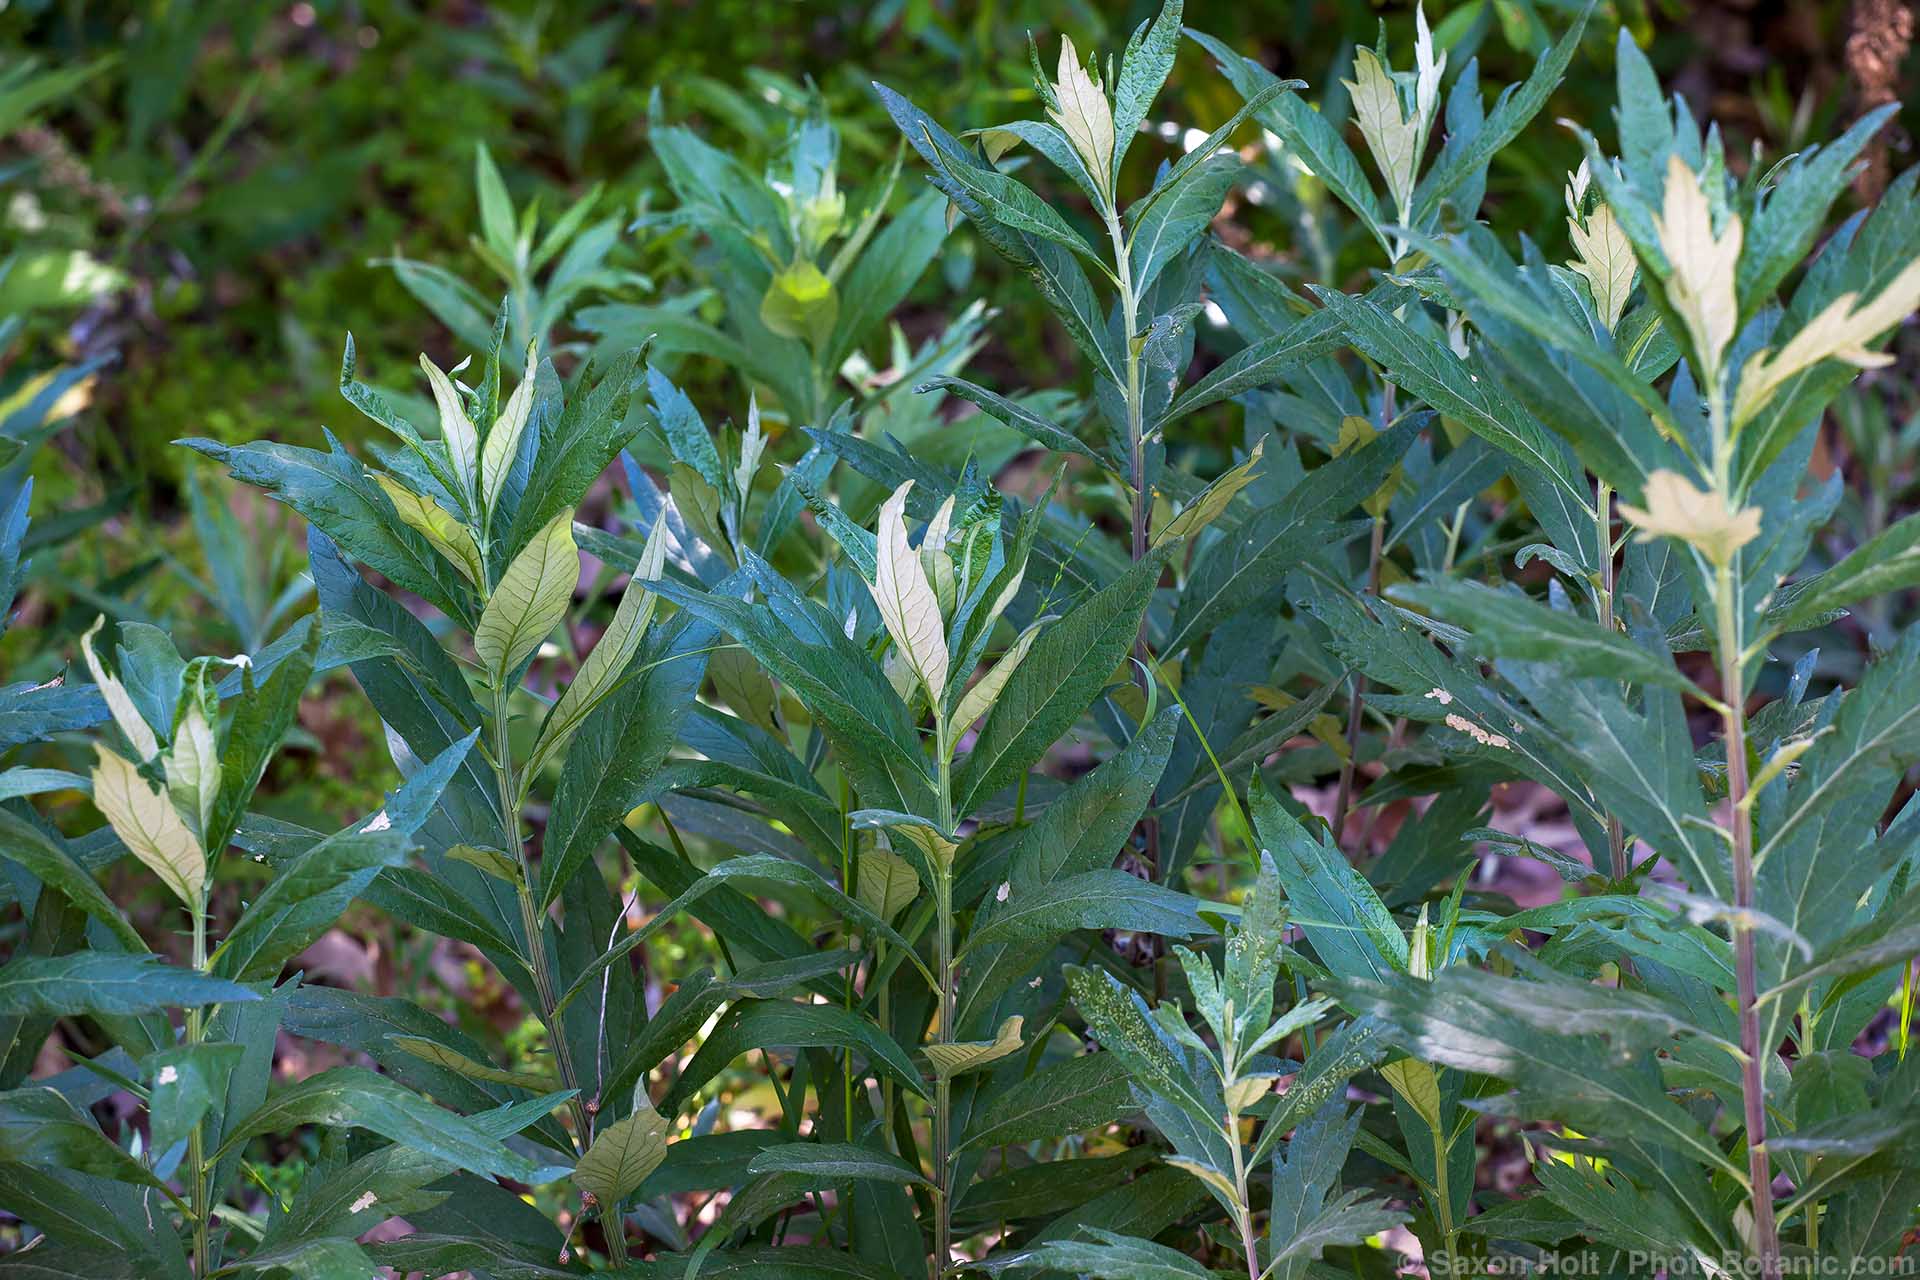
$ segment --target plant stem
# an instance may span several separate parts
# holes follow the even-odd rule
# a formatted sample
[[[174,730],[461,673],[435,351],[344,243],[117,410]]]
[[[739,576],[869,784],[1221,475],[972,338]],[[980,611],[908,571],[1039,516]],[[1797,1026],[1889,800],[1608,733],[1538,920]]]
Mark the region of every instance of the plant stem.
[[[1453,1220],[1450,1186],[1450,1145],[1439,1125],[1431,1125],[1430,1130],[1435,1153],[1435,1169],[1434,1198],[1448,1262],[1453,1274],[1458,1274],[1458,1229]]]
[[[494,766],[502,809],[503,833],[520,871],[516,890],[541,1019],[553,1050],[562,1086],[574,1092],[569,1104],[577,1150],[583,1155],[592,1141],[592,1125],[564,1026],[554,1015],[557,993],[545,945],[541,911],[534,898],[533,875],[521,835],[520,791],[512,759],[509,714],[510,690],[498,687],[492,691],[493,748]],[[599,1206],[609,1256],[616,1266],[624,1266],[627,1260],[623,1220],[615,1204]]]
[[[933,1132],[936,1215],[935,1250],[929,1266],[930,1280],[941,1280],[952,1260],[951,1187],[950,1079],[944,1074],[936,1073]],[[955,1006],[953,941],[952,867],[950,859],[942,858],[935,867],[937,976],[939,980],[936,1044],[951,1044],[955,1037]],[[938,764],[939,815],[942,833],[953,830],[950,746],[945,717],[936,710],[936,753]]]
[[[1772,1175],[1766,1137],[1765,1057],[1759,1039],[1755,946],[1747,914],[1753,906],[1755,883],[1745,733],[1745,705],[1738,612],[1735,602],[1735,583],[1728,564],[1717,567],[1715,588],[1729,804],[1731,809],[1734,909],[1732,928],[1735,958],[1743,1102],[1754,1232],[1762,1277],[1768,1280],[1781,1275],[1781,1255],[1771,1189]]]
[[[1149,548],[1150,507],[1145,469],[1144,405],[1139,344],[1136,340],[1139,301],[1134,289],[1130,246],[1112,199],[1107,201],[1104,213],[1114,257],[1126,354],[1126,384],[1124,388],[1129,449],[1129,481],[1132,493],[1130,520],[1130,558],[1136,563],[1145,558]],[[1143,697],[1150,694],[1153,679],[1146,616],[1143,612],[1136,634],[1133,649],[1137,679]],[[1142,818],[1141,827],[1151,878],[1157,882],[1161,877],[1160,823],[1152,811],[1151,794],[1147,814]],[[1153,986],[1156,1003],[1166,997],[1165,968],[1158,953],[1153,960]]]
[[[1599,625],[1611,633],[1615,628],[1615,570],[1612,546],[1612,528],[1611,509],[1613,493],[1611,486],[1605,480],[1597,480],[1595,506],[1597,549],[1600,568],[1600,580],[1597,604]],[[1627,858],[1623,826],[1617,815],[1609,813],[1606,820],[1611,876],[1616,883],[1625,881],[1630,869]]]
[[[1229,1111],[1226,1138],[1232,1154],[1236,1205],[1235,1217],[1245,1258],[1249,1280],[1260,1280],[1262,1273],[1259,1262],[1257,1236],[1254,1229],[1250,1191],[1239,1129],[1239,1114]]]
[[[211,1273],[213,1262],[210,1252],[210,1189],[205,1150],[204,1119],[196,1120],[190,1131],[188,1161],[192,1174],[192,1210],[194,1222],[194,1254],[195,1274],[203,1279]],[[200,902],[193,914],[193,943],[192,962],[196,972],[207,969],[207,909],[206,894],[203,888]],[[205,1030],[203,1008],[195,1007],[188,1010],[186,1016],[186,1042],[193,1047],[203,1042]]]

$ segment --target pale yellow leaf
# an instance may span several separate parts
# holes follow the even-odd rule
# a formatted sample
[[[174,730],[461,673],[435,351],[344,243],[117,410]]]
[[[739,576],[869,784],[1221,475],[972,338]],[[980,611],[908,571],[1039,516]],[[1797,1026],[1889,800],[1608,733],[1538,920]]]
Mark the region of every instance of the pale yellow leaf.
[[[1423,5],[1416,5],[1416,37],[1415,54],[1416,66],[1415,99],[1416,132],[1415,137],[1416,165],[1419,151],[1424,147],[1429,129],[1435,117],[1440,102],[1440,87],[1447,63],[1445,52],[1436,53],[1432,32],[1425,17]]]
[[[747,427],[740,444],[740,456],[734,475],[736,489],[744,501],[751,491],[759,466],[767,445],[757,404],[757,396],[750,393]]]
[[[1615,328],[1633,290],[1637,272],[1637,261],[1630,242],[1608,206],[1602,202],[1583,220],[1569,218],[1570,234],[1577,256],[1569,267],[1586,279],[1601,319],[1610,332]]]
[[[198,907],[206,880],[206,859],[199,840],[175,809],[169,797],[149,784],[138,772],[136,766],[103,746],[96,745],[97,762],[92,774],[94,803],[130,852],[159,878],[188,907]]]
[[[950,726],[955,733],[962,731],[991,709],[1005,686],[1024,659],[1043,626],[1054,619],[1054,614],[1036,620],[1021,632],[995,665],[962,696]]]
[[[889,839],[896,842],[903,840],[910,844],[926,857],[930,865],[935,871],[950,866],[958,846],[932,826],[914,822],[903,821],[888,828]]]
[[[197,699],[192,699],[174,734],[173,740],[162,758],[169,794],[178,811],[187,816],[190,829],[203,834],[220,787],[221,771],[215,730]]]
[[[1104,92],[1083,67],[1071,40],[1063,37],[1053,89],[1057,105],[1047,113],[1066,136],[1101,192],[1109,192],[1116,136],[1111,109]]]
[[[1235,496],[1256,478],[1257,468],[1263,456],[1265,439],[1261,438],[1243,462],[1219,476],[1213,481],[1169,522],[1155,533],[1153,543],[1155,547],[1199,533],[1226,510]]]
[[[402,522],[425,538],[435,551],[455,567],[476,588],[483,584],[484,572],[479,551],[467,526],[431,499],[417,494],[387,475],[376,473],[374,479],[393,505]]]
[[[917,873],[907,861],[889,850],[873,846],[861,850],[857,858],[857,881],[855,898],[884,920],[891,921],[897,914],[918,897],[921,886]]]
[[[1355,80],[1343,81],[1349,91],[1357,125],[1387,183],[1397,214],[1404,221],[1410,214],[1420,146],[1418,118],[1407,118],[1396,84],[1389,69],[1370,48],[1359,48],[1354,62]]]
[[[490,518],[516,459],[524,431],[530,419],[536,380],[537,343],[528,343],[524,378],[508,399],[487,435],[482,452],[480,471],[480,493],[483,513]]]
[[[1349,415],[1342,418],[1333,454],[1337,457],[1370,443],[1378,437],[1379,431],[1368,418],[1358,415]],[[1402,479],[1402,465],[1395,463],[1380,486],[1361,503],[1362,509],[1376,517],[1383,516],[1389,508],[1392,498],[1398,490]]]
[[[143,762],[152,758],[159,750],[157,737],[138,710],[123,684],[104,668],[95,651],[93,641],[104,625],[105,619],[101,614],[81,638],[81,648],[86,665],[107,706],[116,725]]]
[[[956,603],[956,580],[953,561],[947,550],[951,538],[950,527],[956,497],[950,494],[928,524],[922,538],[919,550],[921,565],[934,589],[936,601],[943,616],[952,610]]]
[[[513,560],[490,596],[474,633],[474,649],[488,675],[497,683],[524,661],[563,619],[579,577],[579,559],[572,533],[572,509],[567,509],[550,521]]]
[[[1018,1051],[1022,1046],[1023,1017],[1017,1015],[1005,1019],[992,1041],[974,1041],[927,1045],[924,1051],[938,1078],[949,1078],[974,1071]]]
[[[1691,544],[1716,565],[1727,565],[1736,551],[1759,535],[1760,511],[1751,507],[1731,513],[1720,493],[1700,490],[1680,474],[1662,468],[1651,475],[1645,488],[1646,508],[1620,503],[1621,514],[1640,527],[1639,540],[1646,541],[1659,536],[1671,536]]]
[[[949,663],[944,624],[938,601],[913,548],[909,546],[904,515],[906,498],[913,485],[910,480],[899,487],[883,504],[878,520],[876,573],[871,591],[887,629],[908,668],[927,691],[930,702],[938,705],[946,689]]]
[[[658,517],[621,597],[611,623],[580,666],[577,673],[548,716],[527,766],[528,776],[536,774],[561,751],[588,714],[616,688],[639,647],[656,610],[658,598],[651,588],[663,575],[666,546],[665,518]]]
[[[479,445],[477,430],[467,415],[457,389],[445,373],[422,353],[420,363],[430,382],[440,417],[441,439],[447,451],[454,475],[462,488],[462,500],[469,500],[474,492],[478,473]]]
[[[448,848],[445,855],[447,859],[468,864],[492,876],[512,884],[520,884],[522,879],[518,864],[503,851],[491,847],[459,844]]]
[[[1716,384],[1726,350],[1737,328],[1736,274],[1744,230],[1737,215],[1729,213],[1716,236],[1712,208],[1696,173],[1675,154],[1669,160],[1662,212],[1654,216],[1657,239],[1670,271],[1664,286],[1669,303],[1686,326],[1702,366],[1702,384]]]
[[[573,1179],[580,1189],[590,1194],[608,1212],[633,1191],[664,1161],[667,1153],[668,1122],[641,1099],[631,1115],[600,1130],[574,1170]]]
[[[475,1080],[521,1088],[537,1092],[547,1092],[558,1088],[558,1081],[551,1077],[503,1069],[473,1059],[439,1042],[421,1037],[402,1035],[391,1035],[386,1038],[393,1046],[412,1056]]]
[[[1233,1182],[1226,1174],[1209,1166],[1188,1158],[1170,1155],[1163,1157],[1165,1163],[1188,1173],[1204,1182],[1226,1197],[1230,1203],[1239,1201],[1240,1195]]]
[[[1892,356],[1869,350],[1867,346],[1920,307],[1920,258],[1909,263],[1871,302],[1861,303],[1856,293],[1846,293],[1835,299],[1803,326],[1780,350],[1762,352],[1744,365],[1733,411],[1733,422],[1736,429],[1765,407],[1788,379],[1827,359],[1838,359],[1863,368],[1880,367],[1892,362]]]
[[[1395,1090],[1431,1128],[1436,1130],[1441,1127],[1441,1100],[1437,1076],[1430,1065],[1417,1059],[1405,1058],[1381,1067],[1381,1074]]]
[[[1269,1078],[1256,1077],[1237,1080],[1225,1089],[1225,1098],[1231,1116],[1238,1116],[1256,1104],[1271,1091],[1274,1082]]]

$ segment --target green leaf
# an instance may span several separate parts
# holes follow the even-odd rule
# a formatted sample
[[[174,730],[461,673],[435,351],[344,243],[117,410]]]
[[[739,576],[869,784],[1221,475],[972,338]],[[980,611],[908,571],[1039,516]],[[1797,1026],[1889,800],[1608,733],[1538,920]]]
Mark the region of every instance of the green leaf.
[[[1218,1133],[1225,1112],[1207,1099],[1199,1082],[1195,1081],[1158,1033],[1142,999],[1111,974],[1069,965],[1065,971],[1067,988],[1076,1010],[1104,1049],[1120,1061],[1133,1084],[1153,1098],[1177,1110],[1196,1131]]]
[[[1069,249],[1099,266],[1104,266],[1102,259],[1085,238],[1067,224],[1058,212],[1016,179],[993,170],[966,165],[954,165],[945,170],[946,176],[972,196],[984,213],[1009,230],[1022,234],[1036,236]]]
[[[1405,972],[1409,964],[1407,941],[1373,887],[1329,838],[1316,838],[1279,805],[1256,772],[1248,792],[1252,820],[1263,850],[1272,856],[1289,902],[1293,904],[1292,923],[1302,926],[1321,961],[1331,971],[1340,976],[1364,975],[1381,978]]]
[[[878,808],[932,811],[933,789],[925,757],[905,707],[874,662],[848,640],[840,624],[790,590],[765,564],[749,553],[746,564],[770,596],[778,592],[780,608],[774,611],[716,594],[688,589],[667,579],[656,588],[662,596],[732,635],[759,661],[768,674],[786,685],[808,708],[849,769],[864,801]]]
[[[1421,338],[1405,323],[1368,298],[1354,298],[1334,290],[1315,288],[1314,292],[1345,327],[1356,348],[1384,367],[1388,377],[1441,413],[1456,420],[1488,442],[1538,469],[1574,503],[1584,508],[1588,500],[1584,482],[1574,475],[1564,446],[1545,434],[1533,417],[1511,401],[1475,355],[1464,359]]]
[[[15,1016],[125,1015],[260,999],[256,992],[224,979],[165,963],[151,954],[88,951],[55,956],[17,955],[0,970],[0,1015]]]
[[[146,1167],[106,1137],[87,1113],[53,1088],[41,1086],[0,1093],[0,1162],[60,1169],[163,1190],[164,1185]]]
[[[1038,938],[1051,938],[1074,929],[1115,929],[1173,937],[1190,937],[1210,930],[1197,914],[1206,904],[1201,900],[1141,879],[1123,871],[1107,869],[1073,875],[1009,896],[1000,908],[970,933],[961,953],[966,954],[978,947],[1018,943]]]
[[[1800,588],[1788,610],[1767,622],[1769,632],[1783,634],[1822,624],[1833,610],[1853,602],[1886,595],[1920,583],[1920,514],[1903,518],[1867,540],[1826,571],[1794,584]]]
[[[582,1190],[594,1196],[610,1219],[618,1216],[618,1206],[665,1160],[668,1150],[668,1121],[641,1099],[631,1115],[599,1131],[573,1172],[573,1180]]]
[[[1214,162],[1232,134],[1251,115],[1284,93],[1305,86],[1303,80],[1269,82],[1253,93],[1227,121],[1182,155],[1159,179],[1149,193],[1127,209],[1127,216],[1137,240],[1153,220],[1172,228],[1192,219],[1195,205],[1188,189],[1196,185],[1206,186],[1218,181],[1221,167]],[[1169,213],[1160,206],[1175,196],[1187,204],[1183,213]],[[1157,255],[1164,264],[1166,254],[1156,249],[1140,262],[1149,263]],[[1148,233],[1149,241],[1161,239],[1159,233]],[[1202,177],[1203,168],[1212,172]]]
[[[532,469],[513,513],[512,527],[503,544],[514,555],[563,512],[574,509],[594,483],[642,427],[640,416],[628,413],[636,366],[644,351],[644,344],[613,359],[603,370],[591,367],[581,372],[573,382],[574,394],[564,405],[559,403],[558,380],[548,360],[539,366],[542,379],[553,379],[554,391],[536,395],[532,413],[539,430]]]
[[[1124,51],[1113,93],[1113,116],[1116,141],[1111,175],[1116,185],[1127,150],[1144,121],[1174,65],[1182,32],[1183,0],[1165,0],[1157,16],[1137,28]]]
[[[1185,390],[1172,402],[1162,420],[1162,430],[1174,420],[1282,379],[1347,346],[1342,314],[1324,306],[1319,312],[1298,319],[1284,329],[1261,338],[1238,351]],[[1367,297],[1390,309],[1403,303],[1409,291],[1392,284],[1379,286]]]
[[[1549,663],[1567,676],[1608,677],[1636,684],[1657,685],[1700,697],[1699,689],[1675,668],[1671,660],[1640,646],[1621,632],[1604,630],[1595,623],[1566,611],[1546,607],[1520,594],[1465,581],[1440,581],[1394,587],[1389,596],[1471,632],[1476,652],[1484,657]]]
[[[803,1176],[818,1186],[831,1186],[850,1181],[869,1180],[907,1185],[931,1183],[920,1171],[890,1152],[849,1143],[797,1142],[768,1147],[752,1159],[747,1171],[754,1175],[783,1173]]]
[[[1086,600],[1042,632],[988,714],[973,747],[959,767],[954,780],[955,812],[968,814],[1018,778],[1082,716],[1130,650],[1142,616],[1164,566],[1164,555],[1152,552],[1110,586]]]
[[[698,1090],[736,1058],[763,1047],[827,1047],[859,1051],[877,1073],[892,1079],[920,1097],[928,1096],[926,1085],[899,1044],[864,1017],[837,1006],[754,1000],[733,1005],[723,1016],[683,1070],[661,1105],[677,1112]]]
[[[1054,1240],[1016,1255],[1017,1261],[1102,1280],[1211,1280],[1215,1273],[1185,1255],[1167,1246],[1090,1227],[1086,1230],[1093,1240]]]
[[[1473,971],[1445,968],[1430,982],[1399,975],[1383,982],[1362,978],[1333,979],[1331,987],[1348,1009],[1380,1019],[1396,1041],[1428,1062],[1507,1080],[1517,1087],[1513,1100],[1519,1114],[1551,1117],[1588,1132],[1604,1132],[1613,1140],[1635,1138],[1673,1150],[1736,1179],[1743,1175],[1699,1122],[1666,1092],[1655,1056],[1634,1046],[1611,1051],[1597,1036],[1557,1035],[1525,1023],[1473,997],[1466,981]]]
[[[206,847],[217,856],[224,853],[272,757],[297,716],[300,699],[310,681],[323,637],[317,613],[288,629],[291,636],[300,625],[307,627],[299,647],[274,666],[264,684],[256,684],[251,663],[241,671],[241,690],[229,722],[220,767],[221,787],[206,829]]]
[[[994,1089],[983,1106],[975,1111],[956,1149],[1013,1145],[1104,1127],[1135,1109],[1130,1080],[1120,1058],[1110,1052],[1077,1056],[1047,1067],[1010,1086]]]
[[[1413,206],[1416,221],[1423,223],[1438,209],[1439,203],[1483,169],[1497,152],[1508,145],[1545,105],[1562,78],[1580,42],[1592,4],[1589,0],[1564,34],[1535,65],[1523,85],[1503,91],[1493,111],[1469,144],[1455,153],[1446,154],[1427,174],[1415,191]]]
[[[50,835],[4,806],[0,808],[0,855],[19,864],[41,883],[65,896],[69,901],[110,930],[123,947],[134,953],[147,951],[141,935],[124,918],[89,871],[76,859],[65,839]]]
[[[1391,1207],[1386,1200],[1364,1201],[1358,1189],[1332,1195],[1360,1124],[1361,1112],[1346,1113],[1344,1101],[1331,1101],[1301,1123],[1274,1162],[1274,1213],[1268,1227],[1272,1273],[1283,1280],[1295,1280],[1308,1274],[1309,1264],[1319,1259],[1326,1248],[1338,1245],[1360,1245],[1375,1235],[1409,1221],[1408,1213]]]
[[[493,683],[498,686],[529,657],[564,618],[579,580],[580,563],[572,532],[572,510],[560,511],[512,561],[487,601],[473,637],[475,652]]]
[[[1401,460],[1417,433],[1412,423],[1383,434],[1360,448],[1348,451],[1306,474],[1278,501],[1262,507],[1230,536],[1214,542],[1198,559],[1178,605],[1168,641],[1160,651],[1173,655],[1207,634],[1222,621],[1252,605],[1314,551],[1336,540],[1336,523],[1376,490]]]
[[[516,230],[513,205],[488,147],[482,142],[475,146],[475,187],[481,218],[482,230],[488,245],[500,259],[510,262],[515,259]]]
[[[1336,198],[1358,217],[1386,254],[1393,251],[1382,228],[1378,201],[1357,157],[1327,116],[1292,92],[1275,96],[1255,116]],[[1253,59],[1243,56],[1221,41],[1195,30],[1189,35],[1213,56],[1220,70],[1245,99],[1278,81],[1275,75]]]
[[[154,1152],[165,1153],[184,1140],[216,1103],[224,1105],[228,1095],[229,1079],[244,1057],[243,1044],[209,1042],[179,1046],[150,1055],[144,1064],[152,1082],[148,1099],[152,1146]]]
[[[994,418],[1039,444],[1057,453],[1072,453],[1105,466],[1096,453],[1065,428],[1039,416],[1021,405],[974,383],[942,374],[930,378],[915,387],[916,392],[944,391],[973,403]]]
[[[626,933],[607,950],[583,967],[554,1003],[553,1016],[557,1016],[575,999],[598,983],[599,975],[673,920],[678,913],[723,884],[722,880],[709,876],[700,876],[640,928]]]
[[[392,1035],[386,1038],[395,1047],[422,1060],[477,1081],[506,1085],[542,1093],[553,1091],[556,1083],[552,1078],[528,1073],[503,1069],[475,1060],[440,1042],[421,1037]]]
[[[900,210],[872,240],[840,281],[840,306],[834,334],[819,368],[838,368],[902,302],[940,250],[947,233],[945,217],[946,202],[938,191],[925,191]]]
[[[715,637],[711,626],[677,619],[659,630],[632,665],[639,667],[584,716],[569,750],[547,823],[539,898],[544,905],[554,902],[597,847],[633,807],[645,801],[695,702],[706,671],[706,652]]]
[[[363,467],[329,435],[327,453],[270,442],[231,447],[208,439],[188,439],[177,442],[225,465],[235,478],[260,487],[292,508],[339,545],[347,555],[389,579],[396,586],[422,596],[450,618],[468,620],[465,580],[457,569],[396,517],[392,505]]]
[[[849,927],[886,941],[906,953],[914,953],[913,945],[865,903],[849,897],[814,871],[796,862],[790,862],[770,854],[756,854],[725,859],[709,870],[707,878],[729,883],[736,881],[777,883],[801,889],[839,913]]]
[[[533,1182],[535,1167],[473,1121],[429,1103],[390,1078],[360,1067],[339,1067],[313,1075],[280,1091],[225,1133],[223,1142],[212,1158],[217,1161],[261,1134],[285,1133],[308,1124],[364,1129],[479,1175]]]

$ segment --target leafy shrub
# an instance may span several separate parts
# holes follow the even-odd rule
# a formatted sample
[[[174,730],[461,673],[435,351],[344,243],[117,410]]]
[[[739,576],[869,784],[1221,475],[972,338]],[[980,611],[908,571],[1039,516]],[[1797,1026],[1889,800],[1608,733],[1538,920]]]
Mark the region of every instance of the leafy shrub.
[[[935,189],[894,207],[895,170],[844,202],[834,125],[810,112],[763,175],[683,129],[653,131],[682,207],[652,225],[700,231],[718,303],[603,301],[567,319],[582,288],[634,282],[601,270],[613,226],[577,203],[543,242],[480,151],[481,244],[509,290],[492,323],[457,275],[410,261],[395,270],[474,352],[450,374],[422,356],[427,426],[345,364],[341,393],[391,444],[182,442],[303,516],[317,610],[272,638],[262,590],[229,611],[252,656],[184,662],[160,629],[124,623],[81,642],[92,686],[11,686],[7,748],[96,727],[90,777],[23,762],[6,771],[0,843],[26,924],[0,983],[8,1023],[0,1202],[39,1236],[16,1260],[45,1274],[581,1274],[593,1259],[636,1276],[1053,1274],[1104,1277],[1387,1275],[1414,1246],[1430,1275],[1574,1265],[1612,1272],[1887,1268],[1916,1222],[1920,1070],[1907,1058],[1920,906],[1908,768],[1920,754],[1920,639],[1898,630],[1849,688],[1814,689],[1814,651],[1782,663],[1773,646],[1920,583],[1920,516],[1892,519],[1823,570],[1803,567],[1842,487],[1812,476],[1818,424],[1920,301],[1916,173],[1829,232],[1830,213],[1885,112],[1819,148],[1735,177],[1721,135],[1669,100],[1627,31],[1617,41],[1616,155],[1589,133],[1563,194],[1573,258],[1558,263],[1485,197],[1491,166],[1543,111],[1587,33],[1583,13],[1489,106],[1457,25],[1355,53],[1345,90],[1361,145],[1260,63],[1195,33],[1243,104],[1218,129],[1147,168],[1128,164],[1188,34],[1172,0],[1112,58],[1034,60],[1036,116],[954,131],[889,87],[875,92]],[[535,1052],[514,1057],[399,997],[358,996],[286,971],[354,899],[482,955],[533,1018]],[[934,258],[951,217],[1027,278],[1085,366],[1024,394],[961,376],[991,322],[973,307],[916,350],[898,330],[877,373],[879,328]],[[248,809],[312,674],[346,668],[380,721],[399,784],[379,810],[330,836]],[[1211,231],[1250,171],[1230,142],[1253,123],[1336,201],[1368,278],[1293,285]],[[159,960],[95,876],[129,854],[189,911],[189,961]],[[242,1191],[257,1138],[319,1127],[319,1154],[258,1213]],[[748,384],[742,428],[712,430],[676,376],[716,364]],[[1564,848],[1491,825],[1511,788],[1556,796],[1574,832]],[[372,1061],[270,1087],[277,1032],[329,1042]],[[1476,871],[1490,855],[1545,863],[1564,890],[1524,908]],[[28,1081],[53,1019],[73,1019],[106,1045],[69,1073]],[[659,978],[659,943],[696,920],[717,962]],[[230,920],[207,887],[251,858],[274,874]],[[1484,1138],[1520,1137],[1521,1189],[1492,1187]],[[114,1136],[86,1108],[116,1087],[148,1114]],[[88,792],[107,825],[69,836],[74,792]],[[764,1091],[767,1126],[738,1123],[742,1092]],[[18,562],[25,501],[0,531]],[[1198,424],[1239,428],[1224,458]],[[1197,361],[1199,328],[1235,350]],[[591,359],[553,334],[593,332]],[[617,460],[625,494],[595,492]]]

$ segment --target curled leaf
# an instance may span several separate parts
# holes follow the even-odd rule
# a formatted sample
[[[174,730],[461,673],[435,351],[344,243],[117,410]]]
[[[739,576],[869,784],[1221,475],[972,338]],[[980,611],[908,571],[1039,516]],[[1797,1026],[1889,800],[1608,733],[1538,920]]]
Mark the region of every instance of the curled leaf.
[[[1023,1018],[1017,1015],[1008,1018],[1002,1023],[993,1040],[928,1044],[924,1051],[938,1078],[949,1078],[974,1071],[1018,1051],[1022,1045]]]
[[[1726,565],[1740,548],[1759,535],[1760,510],[1753,507],[1730,512],[1723,496],[1717,492],[1697,490],[1685,477],[1664,468],[1651,475],[1645,488],[1646,508],[1620,503],[1621,514],[1640,527],[1639,540],[1647,541],[1660,536],[1672,536],[1694,546],[1715,565]]]

